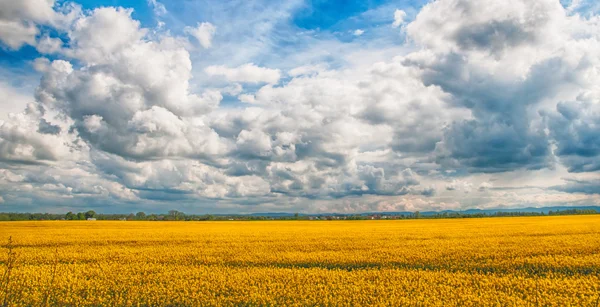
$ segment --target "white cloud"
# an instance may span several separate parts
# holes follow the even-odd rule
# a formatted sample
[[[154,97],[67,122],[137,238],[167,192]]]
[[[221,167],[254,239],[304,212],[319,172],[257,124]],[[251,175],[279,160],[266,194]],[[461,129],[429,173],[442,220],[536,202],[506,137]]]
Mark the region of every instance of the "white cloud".
[[[86,129],[91,133],[97,133],[103,126],[103,119],[101,116],[95,115],[91,115],[87,116],[83,116],[83,124],[85,128]]]
[[[28,95],[23,93],[4,82],[0,81],[0,97],[4,97],[0,101],[0,121],[8,121],[10,113],[21,113],[25,108],[27,104],[34,101],[33,95]]]
[[[70,56],[84,60],[91,63],[97,63],[108,60],[115,60],[117,56],[121,54],[130,46],[140,43],[147,31],[141,28],[139,22],[131,18],[132,9],[106,7],[95,9],[91,15],[78,19],[68,34],[73,49],[68,50]]]
[[[157,16],[162,16],[168,13],[168,12],[165,6],[161,3],[156,0],[147,0],[148,4],[153,10],[154,14]]]
[[[406,13],[405,11],[398,9],[396,9],[394,13],[394,21],[392,25],[392,27],[396,28],[401,26],[401,25],[405,23]]]
[[[72,139],[68,132],[58,128],[58,133],[47,133],[39,127],[44,117],[34,104],[30,102],[24,112],[16,114],[9,115],[9,120],[0,124],[0,161],[19,163],[29,163],[33,164],[47,162],[58,161],[67,157],[69,153],[69,149],[68,144]],[[43,121],[44,124],[48,125],[47,121]]]
[[[234,83],[234,84],[226,86],[226,87],[220,89],[221,92],[229,95],[233,96],[240,95],[238,94],[242,93],[243,89],[242,85],[237,83]]]
[[[40,66],[44,73],[41,84],[37,91],[38,102],[45,108],[57,110],[71,117],[80,129],[81,137],[105,151],[142,159],[167,155],[184,156],[211,155],[224,152],[229,145],[200,121],[183,119],[179,117],[204,114],[217,106],[222,98],[218,91],[208,90],[200,95],[190,93],[191,64],[188,51],[170,37],[163,37],[158,40],[151,40],[145,37],[146,30],[140,27],[138,22],[131,19],[131,10],[101,8],[78,20],[69,34],[73,45],[64,53],[82,61],[86,65],[75,69],[69,61],[55,60],[48,67]],[[162,125],[164,120],[178,127]]]
[[[60,39],[56,38],[52,38],[46,35],[46,36],[41,37],[38,41],[36,45],[36,49],[41,53],[46,54],[52,54],[57,53],[61,51],[63,45],[63,41]]]
[[[451,191],[461,191],[465,193],[469,193],[472,191],[473,185],[471,182],[461,180],[453,179],[451,182],[446,185],[446,190]]]
[[[238,98],[241,102],[248,103],[254,103],[255,101],[255,99],[254,95],[246,94],[241,94],[243,95],[239,95]]]
[[[293,77],[296,77],[304,75],[308,75],[317,74],[326,71],[328,67],[324,64],[318,64],[314,65],[305,65],[291,69],[287,74]]]
[[[200,43],[203,48],[210,48],[212,45],[212,41],[213,37],[216,32],[216,27],[210,23],[206,22],[198,23],[197,28],[187,27],[185,28],[185,32],[192,36]]]
[[[260,67],[252,63],[248,63],[235,68],[229,68],[225,66],[210,66],[205,69],[206,73],[211,76],[223,76],[229,81],[247,83],[267,83],[274,84],[278,82],[281,76],[280,70]]]
[[[25,44],[34,45],[36,36],[39,32],[35,24],[19,21],[12,21],[0,20],[0,40],[11,48],[14,49],[18,49]]]
[[[364,34],[365,31],[361,29],[355,29],[357,30],[353,31],[353,35],[356,36],[362,36],[360,35]]]
[[[12,49],[18,49],[27,44],[32,46],[36,44],[36,37],[40,32],[38,28],[39,25],[47,25],[62,29],[68,27],[70,23],[80,12],[80,6],[69,4],[64,4],[55,12],[55,0],[21,0],[19,1],[0,1],[0,41]]]

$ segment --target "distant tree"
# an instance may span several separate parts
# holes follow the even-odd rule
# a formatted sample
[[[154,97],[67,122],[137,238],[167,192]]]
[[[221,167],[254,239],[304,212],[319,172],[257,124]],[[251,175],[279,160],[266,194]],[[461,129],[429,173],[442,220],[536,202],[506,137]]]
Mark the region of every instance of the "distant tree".
[[[132,213],[130,213],[127,217],[126,219],[129,220],[133,220],[137,217]]]
[[[84,215],[85,215],[85,219],[91,218],[95,218],[96,216],[96,212],[92,210],[87,211]]]
[[[139,220],[145,220],[146,218],[146,214],[143,212],[137,212],[136,215],[136,219]]]
[[[416,211],[414,214],[417,219],[421,217],[421,215],[419,211]]]
[[[299,218],[299,213],[295,213],[294,216],[294,217],[297,221]]]
[[[170,210],[168,213],[168,217],[165,219],[172,220],[185,220],[186,218],[186,217],[185,213],[175,210]]]
[[[76,218],[76,216],[73,212],[69,211],[65,216],[65,219],[68,220],[72,220]]]
[[[85,214],[81,212],[77,213],[77,220],[85,220],[86,218],[85,219]]]
[[[175,210],[169,210],[168,213],[168,220],[177,220],[179,213],[179,211]]]

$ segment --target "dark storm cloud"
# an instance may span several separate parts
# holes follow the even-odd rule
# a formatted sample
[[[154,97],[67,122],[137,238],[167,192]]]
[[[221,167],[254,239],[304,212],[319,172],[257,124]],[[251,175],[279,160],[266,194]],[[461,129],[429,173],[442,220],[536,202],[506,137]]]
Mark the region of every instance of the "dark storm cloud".
[[[557,112],[548,114],[548,122],[551,134],[557,145],[556,155],[559,157],[561,162],[566,166],[570,172],[591,172],[600,170],[600,114],[597,105],[597,98],[590,97],[588,101],[581,97],[582,100],[567,102],[562,102],[557,105]]]
[[[548,189],[569,193],[573,193],[594,194],[600,194],[600,180],[579,180],[567,179],[567,183],[563,185],[553,186]]]

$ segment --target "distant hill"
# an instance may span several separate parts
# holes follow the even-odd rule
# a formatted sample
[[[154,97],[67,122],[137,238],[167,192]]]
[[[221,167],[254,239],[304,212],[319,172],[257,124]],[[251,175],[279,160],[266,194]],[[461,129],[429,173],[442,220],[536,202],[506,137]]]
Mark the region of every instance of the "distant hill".
[[[520,212],[525,213],[542,213],[547,214],[551,211],[556,212],[556,211],[575,210],[594,210],[600,213],[600,206],[554,206],[552,207],[537,207],[515,208],[480,209],[453,210],[431,211],[420,211],[420,215],[424,216],[428,216],[446,213],[450,214],[455,213],[467,214],[471,215],[476,214],[486,214],[488,215],[498,213],[516,213]],[[302,216],[310,215],[311,216],[336,216],[359,215],[365,216],[372,215],[411,215],[416,212],[405,211],[389,212],[375,212],[366,212],[354,214],[327,213],[313,214],[299,214]],[[287,213],[281,213],[289,215],[276,215],[279,213],[270,213],[276,216],[283,216],[294,215]],[[256,216],[265,216],[259,214]]]
[[[520,212],[525,213],[542,213],[547,214],[551,211],[556,212],[556,211],[573,210],[594,210],[600,212],[600,206],[555,206],[551,207],[537,207],[515,208],[479,209],[453,210],[431,211],[421,211],[419,215],[428,216],[446,213],[450,214],[455,213],[466,214],[470,215],[477,214],[494,214],[499,212],[504,213],[516,213]],[[411,215],[416,212],[405,211],[387,212],[382,212],[372,211],[374,212],[350,213],[318,213],[312,214],[302,213],[298,213],[299,216],[345,216],[358,215],[362,216],[377,215]],[[260,213],[240,214],[216,214],[219,216],[230,216],[234,215],[241,216],[264,217],[291,217],[295,215],[295,213],[283,212],[258,212]]]

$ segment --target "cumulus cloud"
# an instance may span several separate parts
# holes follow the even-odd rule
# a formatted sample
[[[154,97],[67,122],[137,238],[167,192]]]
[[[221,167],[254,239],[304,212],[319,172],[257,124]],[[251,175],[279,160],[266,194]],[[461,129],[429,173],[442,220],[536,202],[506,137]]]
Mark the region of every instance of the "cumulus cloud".
[[[42,24],[50,22],[54,19],[55,11],[53,10],[54,0],[25,0],[21,1],[2,1],[0,4],[0,40],[9,47],[13,49],[18,49],[25,44],[34,45],[36,36],[39,32],[36,24]]]
[[[590,93],[580,95],[577,100],[561,102],[556,105],[556,112],[548,113],[548,120],[551,134],[556,141],[557,149],[555,152],[565,166],[566,165],[571,172],[592,172],[600,170],[600,164],[599,160],[600,152],[600,137],[597,132],[600,122],[600,101],[597,95]]]
[[[252,63],[248,63],[235,68],[231,68],[224,66],[210,66],[205,69],[206,73],[211,76],[223,76],[226,80],[234,82],[251,83],[269,83],[274,84],[278,82],[281,76],[280,70],[267,68],[258,66]]]
[[[73,27],[68,33],[72,47],[68,52],[70,56],[83,60],[89,63],[98,63],[112,60],[126,52],[128,48],[137,43],[143,38],[147,30],[140,28],[140,22],[131,18],[132,9],[106,7],[96,9],[88,16],[78,19],[75,23]]]
[[[362,36],[360,35],[364,34],[365,31],[361,29],[356,29],[356,30],[352,32],[354,36]]]
[[[80,14],[80,6],[70,3],[65,3],[60,6],[56,4],[54,0],[24,0],[20,1],[2,1],[0,4],[0,41],[11,49],[18,49],[25,45],[30,45],[35,46],[37,37],[40,33],[39,26],[51,26],[60,29],[64,29],[70,26],[71,22]],[[43,47],[41,52],[45,52],[48,47]]]
[[[575,85],[583,86],[585,81],[576,77],[589,71],[588,59],[575,55],[591,51],[594,44],[581,44],[579,40],[592,25],[576,16],[567,16],[559,2],[542,0],[538,1],[515,1],[511,5],[490,1],[447,0],[430,3],[423,8],[414,21],[407,26],[407,34],[424,49],[406,57],[406,64],[427,68],[421,79],[427,84],[439,86],[444,92],[451,94],[453,104],[471,110],[471,118],[455,121],[444,129],[444,137],[436,146],[436,162],[450,168],[466,168],[472,171],[503,172],[518,168],[539,169],[550,167],[553,162],[545,125],[538,111],[547,104],[562,97],[576,94]],[[565,41],[573,41],[572,50],[565,50]],[[573,33],[573,28],[582,33]]]
[[[450,51],[470,51],[475,50],[487,52],[497,55],[504,51],[520,47],[537,47],[547,39],[549,43],[557,40],[547,30],[556,30],[565,20],[564,9],[558,1],[539,0],[529,1],[516,0],[509,3],[501,3],[493,1],[451,0],[446,0],[428,3],[419,13],[416,19],[407,26],[407,31],[416,42],[437,50]]]
[[[100,8],[77,21],[69,34],[72,44],[69,54],[87,65],[76,69],[69,61],[57,60],[44,68],[42,80],[36,94],[39,103],[45,108],[58,110],[73,119],[81,137],[106,151],[140,159],[166,156],[199,156],[223,153],[228,145],[200,121],[191,121],[181,117],[203,114],[218,106],[222,96],[218,91],[208,90],[200,95],[190,93],[191,64],[188,51],[169,37],[156,41],[144,38],[147,30],[140,27],[139,23],[131,19],[131,10],[108,8]]]
[[[39,163],[58,161],[68,155],[70,150],[68,146],[69,138],[65,133],[60,134],[61,130],[60,127],[50,124],[43,118],[41,113],[34,104],[29,104],[23,113],[13,114],[9,115],[9,120],[0,124],[0,161],[16,163],[34,164]]]
[[[185,27],[185,32],[194,37],[200,44],[204,48],[210,48],[212,45],[212,41],[213,37],[216,32],[216,27],[212,24],[208,22],[204,22],[202,23],[198,23],[197,27],[194,28],[190,27]]]
[[[35,45],[35,38],[38,33],[37,27],[32,23],[24,23],[20,21],[10,21],[0,20],[0,37],[4,43],[13,49],[19,49],[23,44]]]

